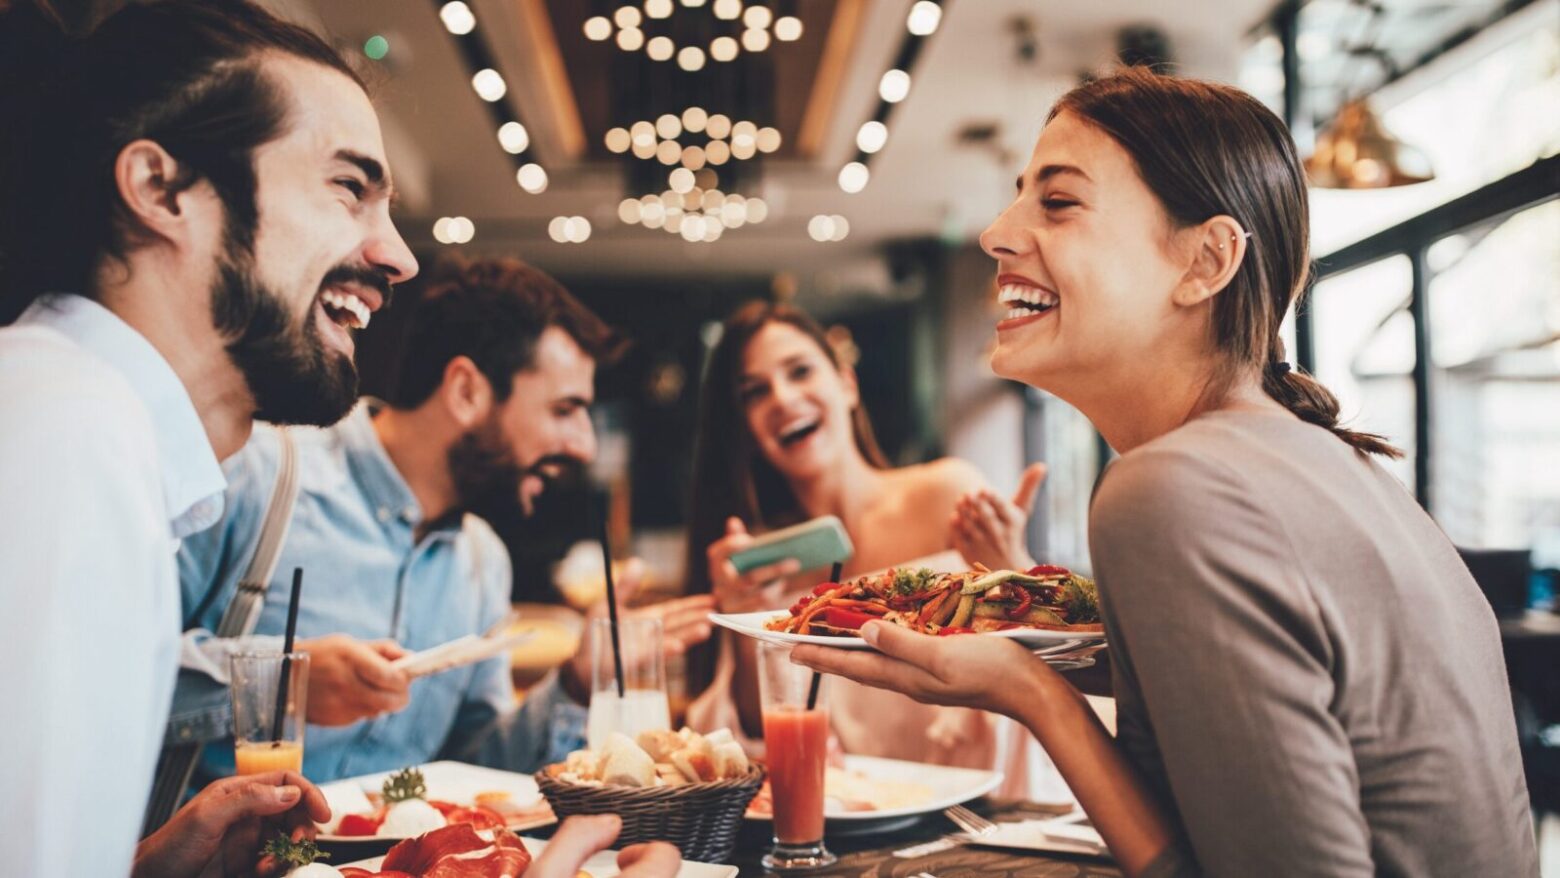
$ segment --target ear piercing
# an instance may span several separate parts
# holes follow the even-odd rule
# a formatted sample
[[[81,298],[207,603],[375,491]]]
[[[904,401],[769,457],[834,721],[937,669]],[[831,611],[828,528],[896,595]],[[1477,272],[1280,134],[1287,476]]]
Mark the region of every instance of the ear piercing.
[[[1236,241],[1243,237],[1248,239],[1252,237],[1252,232],[1244,232],[1241,236],[1234,235],[1230,236],[1230,241]],[[1222,250],[1226,249],[1226,243],[1220,243],[1217,249]]]

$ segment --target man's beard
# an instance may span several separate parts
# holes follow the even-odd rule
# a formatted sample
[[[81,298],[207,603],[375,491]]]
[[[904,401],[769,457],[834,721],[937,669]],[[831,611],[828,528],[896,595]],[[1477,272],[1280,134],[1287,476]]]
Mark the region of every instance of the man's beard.
[[[553,455],[542,458],[528,468],[521,467],[513,455],[510,444],[496,412],[480,426],[467,432],[449,448],[447,459],[456,496],[456,512],[473,512],[485,518],[507,518],[517,512],[528,517],[531,512],[521,495],[522,481],[529,477],[540,479],[544,486],[552,483],[558,470],[568,471],[578,467],[578,462],[564,455]]]
[[[224,259],[220,259],[210,298],[215,329],[229,340],[226,346],[230,359],[244,377],[257,406],[256,418],[274,423],[325,426],[335,423],[350,411],[358,398],[358,374],[352,358],[326,348],[315,320],[313,298],[309,303],[300,324],[296,324],[284,299],[257,278],[250,253],[230,240]],[[342,266],[327,274],[321,287],[343,280],[359,280],[383,290],[389,286],[381,273]]]

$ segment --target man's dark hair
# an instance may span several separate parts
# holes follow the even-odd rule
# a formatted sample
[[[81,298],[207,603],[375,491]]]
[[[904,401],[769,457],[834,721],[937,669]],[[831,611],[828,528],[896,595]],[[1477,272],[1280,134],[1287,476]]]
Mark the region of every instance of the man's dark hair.
[[[497,401],[508,399],[514,375],[533,366],[537,341],[547,328],[556,326],[566,332],[597,363],[610,363],[622,349],[621,340],[610,328],[564,289],[556,280],[532,266],[513,258],[475,261],[433,286],[410,316],[410,326],[390,404],[408,410],[422,405],[442,383],[447,364],[458,355],[470,358],[491,384]]]
[[[285,134],[289,105],[285,91],[261,71],[262,54],[281,53],[319,63],[363,83],[328,44],[304,28],[281,21],[246,0],[160,0],[126,6],[83,38],[70,38],[28,1],[0,15],[0,281],[0,323],[10,321],[43,292],[59,291],[93,295],[94,274],[105,259],[121,259],[145,240],[146,233],[123,206],[114,177],[114,165],[123,147],[141,138],[157,142],[178,161],[179,176],[168,184],[173,193],[207,180],[225,204],[229,241],[248,250],[256,223],[254,150]]]

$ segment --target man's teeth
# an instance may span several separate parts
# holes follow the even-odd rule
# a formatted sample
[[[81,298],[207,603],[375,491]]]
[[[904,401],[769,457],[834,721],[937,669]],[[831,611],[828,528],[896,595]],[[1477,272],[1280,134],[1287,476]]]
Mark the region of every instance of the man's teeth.
[[[319,296],[323,302],[340,311],[345,311],[355,319],[357,329],[366,328],[371,318],[371,310],[361,299],[354,295],[327,290]]]
[[[1009,307],[1003,319],[1015,319],[1047,311],[1059,304],[1059,297],[1054,293],[1040,288],[1019,284],[1006,284],[999,289],[999,302]]]

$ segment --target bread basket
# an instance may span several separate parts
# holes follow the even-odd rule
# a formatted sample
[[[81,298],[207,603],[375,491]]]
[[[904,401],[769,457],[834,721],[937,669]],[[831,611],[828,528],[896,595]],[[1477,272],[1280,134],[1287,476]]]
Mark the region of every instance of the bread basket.
[[[762,786],[765,775],[763,767],[752,763],[744,775],[721,780],[675,786],[635,787],[567,782],[556,777],[564,766],[551,764],[535,775],[541,791],[560,820],[575,814],[619,814],[623,828],[614,846],[619,847],[649,841],[668,841],[678,846],[684,859],[714,863],[725,862],[732,853],[746,808]]]

